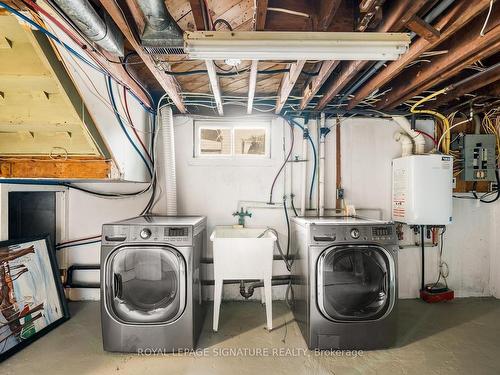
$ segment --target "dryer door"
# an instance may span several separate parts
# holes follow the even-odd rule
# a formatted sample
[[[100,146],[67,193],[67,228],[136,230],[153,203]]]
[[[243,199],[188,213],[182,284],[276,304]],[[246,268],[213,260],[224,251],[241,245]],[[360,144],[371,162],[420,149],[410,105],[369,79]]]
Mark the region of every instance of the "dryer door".
[[[318,307],[326,318],[336,321],[362,321],[379,319],[388,313],[392,308],[395,296],[395,270],[394,261],[387,250],[373,245],[347,245],[327,248],[319,257],[317,267],[317,285]]]
[[[119,322],[130,324],[162,324],[171,322],[177,319],[184,311],[186,300],[186,265],[183,257],[176,249],[166,246],[129,246],[125,245],[117,248],[109,255],[105,263],[106,271],[105,293],[106,297],[106,308]]]

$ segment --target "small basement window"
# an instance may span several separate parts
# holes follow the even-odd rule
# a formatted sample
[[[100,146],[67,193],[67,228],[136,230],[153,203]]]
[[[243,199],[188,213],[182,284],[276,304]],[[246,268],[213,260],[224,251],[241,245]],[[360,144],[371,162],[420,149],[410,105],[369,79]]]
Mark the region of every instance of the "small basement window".
[[[256,122],[232,125],[233,123],[209,121],[196,121],[194,124],[194,157],[201,157],[238,158],[246,157],[251,158],[255,157],[266,158],[270,157],[269,145],[270,145],[270,122]]]

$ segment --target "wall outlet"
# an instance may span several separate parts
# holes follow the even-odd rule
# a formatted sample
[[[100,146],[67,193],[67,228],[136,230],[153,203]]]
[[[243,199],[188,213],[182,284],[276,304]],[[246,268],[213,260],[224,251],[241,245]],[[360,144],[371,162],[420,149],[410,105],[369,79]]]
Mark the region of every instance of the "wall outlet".
[[[336,198],[339,199],[344,199],[344,189],[340,188],[338,190],[337,188],[336,194]]]

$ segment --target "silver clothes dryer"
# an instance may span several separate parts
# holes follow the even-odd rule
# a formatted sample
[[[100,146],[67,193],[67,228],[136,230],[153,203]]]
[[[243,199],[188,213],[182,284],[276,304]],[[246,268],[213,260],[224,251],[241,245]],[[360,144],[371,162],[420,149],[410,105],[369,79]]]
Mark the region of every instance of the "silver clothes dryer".
[[[109,224],[104,224],[102,232],[101,263],[101,315],[103,346],[105,351],[120,352],[147,352],[152,350],[166,352],[194,348],[202,328],[206,308],[201,297],[201,289],[200,260],[206,246],[206,217],[196,217],[144,216]]]
[[[292,248],[294,260],[292,266],[293,310],[295,318],[310,349],[378,349],[392,346],[396,338],[397,274],[397,257],[398,247],[395,227],[392,223],[352,217],[339,217],[303,218],[292,218]]]

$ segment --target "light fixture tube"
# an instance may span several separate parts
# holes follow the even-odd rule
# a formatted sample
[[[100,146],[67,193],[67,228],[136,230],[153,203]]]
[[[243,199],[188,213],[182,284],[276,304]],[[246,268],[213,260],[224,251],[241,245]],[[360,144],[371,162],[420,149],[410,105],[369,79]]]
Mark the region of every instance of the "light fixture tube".
[[[410,41],[409,35],[404,33],[337,32],[225,32],[195,31],[197,32],[184,32],[184,50],[190,59],[202,59],[223,60],[228,59],[257,60],[396,60],[407,51]]]

